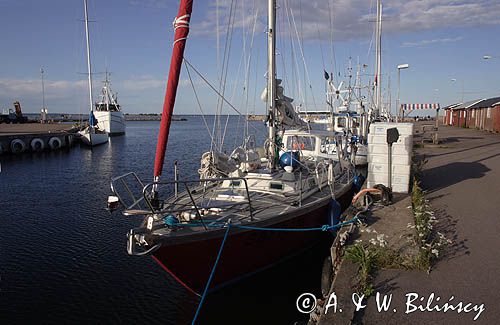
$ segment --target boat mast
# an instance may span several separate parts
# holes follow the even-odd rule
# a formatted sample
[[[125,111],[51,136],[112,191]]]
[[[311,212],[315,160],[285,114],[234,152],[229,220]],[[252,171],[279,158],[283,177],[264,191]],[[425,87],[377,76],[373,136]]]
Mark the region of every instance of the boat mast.
[[[89,32],[88,23],[88,17],[87,0],[84,0],[85,27],[86,35],[87,60],[88,75],[89,97],[90,110],[89,127],[89,142],[92,147],[92,131],[94,128],[93,104],[92,87],[91,63],[90,50]]]
[[[381,0],[377,0],[377,8],[376,31],[376,73],[375,80],[376,78],[375,89],[375,103],[376,115],[380,116],[383,115],[382,109],[381,96],[381,44],[382,22],[382,5]]]
[[[273,170],[276,166],[276,99],[276,75],[275,52],[276,43],[275,38],[275,32],[276,24],[275,20],[276,16],[276,0],[268,0],[268,70],[267,91],[268,107],[269,111],[268,116],[269,116],[268,123],[269,133],[268,137],[270,154],[270,168]]]
[[[108,85],[109,87],[108,73],[107,68],[105,73],[104,90],[104,98],[105,102],[104,102],[106,107],[106,111],[110,111],[109,107],[110,101],[110,95]]]
[[[174,21],[174,27],[175,33],[167,86],[164,101],[163,110],[158,139],[154,168],[154,180],[158,181],[162,172],[166,148],[168,140],[169,132],[176,96],[177,89],[180,75],[186,41],[189,31],[189,25],[192,8],[193,0],[181,0],[179,4],[179,8],[177,16]]]
[[[89,34],[88,21],[88,17],[87,0],[84,0],[85,25],[86,37],[87,59],[88,76],[89,96],[90,110],[92,113],[93,109],[93,105],[92,86],[91,63]],[[91,127],[93,127],[92,124]]]

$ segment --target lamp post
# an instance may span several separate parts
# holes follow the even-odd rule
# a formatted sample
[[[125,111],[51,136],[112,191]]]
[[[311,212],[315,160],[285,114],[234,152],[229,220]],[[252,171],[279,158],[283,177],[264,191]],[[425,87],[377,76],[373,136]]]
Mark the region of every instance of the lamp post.
[[[409,68],[409,64],[401,64],[397,66],[398,72],[398,82],[397,99],[396,108],[398,111],[398,115],[397,113],[398,119],[398,123],[399,121],[399,119],[404,119],[404,115],[400,107],[400,72],[402,69],[406,69]]]
[[[461,104],[465,103],[464,102],[464,81],[462,78],[462,91]],[[453,82],[457,82],[457,79],[456,78],[452,78],[451,81]]]
[[[40,69],[41,76],[42,88],[42,109],[46,108],[45,107],[45,103],[44,86],[44,71],[42,66]]]
[[[47,111],[45,107],[45,102],[44,83],[44,70],[42,66],[40,69],[41,76],[42,94],[42,106],[40,120],[41,123],[45,123],[46,121],[46,115]]]
[[[435,123],[433,137],[433,144],[438,144],[438,136],[439,118],[439,109],[440,111],[439,105],[437,109],[436,108]],[[435,93],[435,103],[439,103],[438,96],[439,89],[434,89]]]

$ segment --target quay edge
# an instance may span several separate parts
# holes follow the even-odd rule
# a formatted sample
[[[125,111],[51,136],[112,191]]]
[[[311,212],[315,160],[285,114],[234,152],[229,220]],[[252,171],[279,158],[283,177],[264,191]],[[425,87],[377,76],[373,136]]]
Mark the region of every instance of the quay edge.
[[[26,152],[38,152],[46,150],[57,150],[63,148],[70,148],[75,142],[77,129],[73,125],[65,124],[40,124],[30,123],[28,124],[2,124],[0,127],[0,154],[16,154]]]

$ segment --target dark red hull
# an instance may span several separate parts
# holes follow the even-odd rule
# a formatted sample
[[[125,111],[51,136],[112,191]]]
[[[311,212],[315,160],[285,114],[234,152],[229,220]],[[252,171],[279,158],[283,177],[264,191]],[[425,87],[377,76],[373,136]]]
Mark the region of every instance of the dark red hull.
[[[316,243],[324,236],[330,236],[332,234],[318,231],[292,232],[244,230],[232,227],[226,242],[214,277],[211,284],[211,289],[221,286],[273,265],[310,247]],[[219,235],[211,238],[190,241],[181,244],[167,243],[154,253],[153,257],[159,264],[189,290],[198,293],[203,292],[216,259],[225,230],[219,230]],[[328,200],[322,203],[303,210],[299,214],[268,226],[272,228],[314,228],[328,223],[330,205]],[[352,195],[345,194],[343,199],[348,199]]]

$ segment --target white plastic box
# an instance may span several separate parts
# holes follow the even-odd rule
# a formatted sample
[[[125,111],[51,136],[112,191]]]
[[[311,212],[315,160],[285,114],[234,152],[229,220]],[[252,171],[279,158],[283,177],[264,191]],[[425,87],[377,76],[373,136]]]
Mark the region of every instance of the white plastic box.
[[[368,181],[373,183],[376,184],[382,184],[387,186],[388,184],[388,174],[386,173],[368,173]],[[409,184],[409,175],[399,174],[392,174],[392,185],[397,184]]]
[[[413,123],[396,123],[380,122],[376,122],[378,123],[373,123],[370,125],[369,134],[374,135],[386,135],[386,129],[395,127],[397,128],[400,135],[407,136],[412,136],[413,134]]]
[[[396,155],[393,151],[392,160],[393,164],[402,165],[411,165],[411,160],[410,156],[406,154],[402,155]],[[387,163],[388,161],[388,155],[386,154],[373,154],[373,153],[368,156],[368,162],[371,163]]]
[[[368,173],[388,173],[388,163],[371,163],[370,165],[369,163]],[[392,163],[392,174],[401,174],[406,175],[410,173],[410,165],[402,165]]]
[[[380,144],[387,145],[387,139],[386,135],[377,134],[373,135],[372,134],[368,134],[368,144]],[[406,146],[412,145],[413,141],[413,136],[411,135],[401,135],[401,133],[397,142],[393,143],[393,146],[403,145]]]
[[[408,193],[411,167],[411,159],[413,144],[413,123],[383,123],[372,123],[370,126],[370,132],[368,136],[368,169],[367,186],[372,187],[377,184],[382,184],[388,187],[388,145],[386,141],[387,137],[386,133],[387,129],[396,127],[400,135],[398,141],[392,145],[392,177],[391,184],[393,192],[398,193]]]
[[[388,145],[372,145],[368,144],[368,158],[371,154],[380,155],[384,155],[388,158]],[[392,155],[398,155],[411,156],[412,148],[403,146],[394,146],[393,144],[392,151]]]

